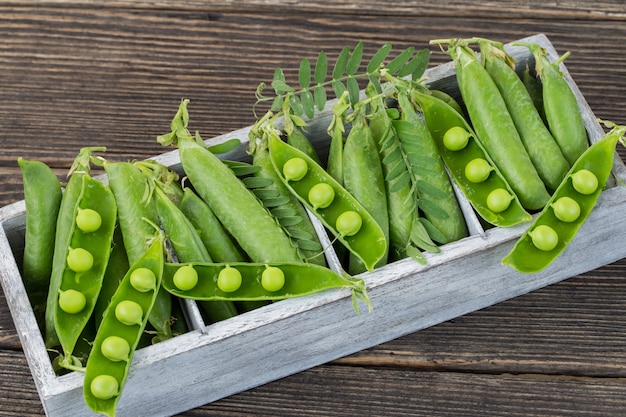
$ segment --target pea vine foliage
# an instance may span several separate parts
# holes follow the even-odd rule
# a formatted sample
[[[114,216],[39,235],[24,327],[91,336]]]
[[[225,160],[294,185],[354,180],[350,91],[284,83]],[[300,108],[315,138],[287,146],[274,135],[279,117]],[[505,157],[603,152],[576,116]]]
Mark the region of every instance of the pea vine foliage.
[[[347,91],[350,105],[354,107],[360,100],[360,80],[367,80],[380,95],[384,92],[380,81],[387,75],[418,81],[423,75],[429,62],[430,54],[428,48],[416,51],[414,47],[405,48],[385,65],[385,60],[390,57],[392,46],[389,42],[381,46],[365,64],[363,59],[364,43],[360,41],[354,48],[344,47],[339,54],[331,70],[326,53],[322,50],[317,57],[314,66],[308,58],[300,60],[297,85],[289,85],[282,69],[276,67],[271,85],[273,94],[269,95],[265,92],[270,88],[266,83],[260,83],[255,93],[257,100],[253,109],[256,116],[257,106],[271,102],[270,112],[284,116],[284,131],[290,134],[295,127],[306,128],[306,119],[313,119],[316,111],[323,111],[328,100],[328,90],[331,89],[337,99]],[[358,72],[361,67],[366,69],[362,72]]]

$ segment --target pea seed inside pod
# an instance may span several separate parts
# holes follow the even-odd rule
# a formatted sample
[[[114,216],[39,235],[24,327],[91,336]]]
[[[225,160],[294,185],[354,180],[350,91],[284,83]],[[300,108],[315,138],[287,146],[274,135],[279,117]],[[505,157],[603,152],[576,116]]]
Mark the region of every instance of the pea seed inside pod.
[[[335,197],[335,192],[331,185],[321,182],[312,187],[309,191],[308,196],[309,201],[312,206],[316,210],[320,208],[327,208],[333,201]]]
[[[150,269],[143,267],[133,270],[130,276],[130,283],[132,287],[136,290],[140,292],[147,292],[156,289],[156,276]]]
[[[279,267],[267,266],[263,272],[261,277],[261,281],[262,287],[266,290],[271,292],[275,292],[283,288],[285,282],[285,278],[284,273]]]
[[[551,205],[555,216],[560,220],[564,222],[574,222],[580,215],[580,206],[575,200],[570,197],[565,196],[558,199]]]
[[[468,163],[465,168],[465,175],[467,179],[471,182],[476,183],[480,183],[485,181],[489,176],[493,168],[489,163],[489,162],[482,158],[475,158]]]
[[[236,269],[227,265],[226,267],[219,272],[217,280],[217,285],[220,290],[228,293],[233,292],[239,289],[242,283],[242,277],[240,272]]]
[[[141,306],[137,303],[133,301],[129,300],[124,300],[119,302],[115,308],[115,315],[118,321],[126,325],[130,325],[141,324],[143,320],[143,310]]]
[[[340,235],[345,236],[352,236],[356,234],[360,229],[362,225],[362,218],[358,213],[354,211],[349,210],[339,215],[336,221],[336,228]]]
[[[297,157],[293,157],[285,162],[282,169],[284,177],[289,181],[298,181],[302,179],[306,175],[308,171],[308,167],[307,163],[303,158]]]
[[[128,360],[130,353],[130,346],[127,340],[121,337],[113,335],[108,337],[102,341],[100,350],[105,357],[111,361],[116,362]]]
[[[112,398],[118,394],[119,388],[119,384],[117,380],[113,376],[109,375],[97,375],[92,381],[90,385],[90,389],[93,395],[97,398],[103,400],[108,400]]]
[[[486,202],[487,206],[491,211],[495,213],[499,213],[505,211],[510,205],[514,198],[508,191],[502,188],[497,188],[488,194]]]
[[[70,248],[66,261],[69,268],[73,271],[78,273],[87,271],[91,269],[93,265],[94,261],[92,254],[88,251],[82,248]]]
[[[72,289],[64,291],[60,291],[59,296],[58,304],[62,311],[69,314],[76,314],[82,311],[86,305],[86,297],[82,292]]]
[[[596,176],[590,171],[585,169],[581,169],[571,175],[572,183],[575,190],[579,193],[584,195],[588,195],[593,193],[597,190],[598,186],[598,180]]]
[[[197,285],[198,281],[198,272],[190,265],[180,266],[176,272],[173,277],[173,283],[179,290],[183,291],[187,291],[193,289]]]
[[[100,214],[96,211],[92,209],[86,208],[88,209],[79,209],[76,218],[76,225],[82,232],[87,233],[95,232],[101,227],[102,223],[102,218]]]
[[[444,133],[443,140],[444,147],[449,150],[453,151],[457,151],[461,150],[465,148],[469,142],[470,134],[466,130],[459,126],[454,126],[449,129]]]
[[[556,247],[558,243],[559,239],[558,235],[554,229],[549,226],[545,225],[539,225],[529,232],[533,245],[537,248],[543,251],[550,251]]]

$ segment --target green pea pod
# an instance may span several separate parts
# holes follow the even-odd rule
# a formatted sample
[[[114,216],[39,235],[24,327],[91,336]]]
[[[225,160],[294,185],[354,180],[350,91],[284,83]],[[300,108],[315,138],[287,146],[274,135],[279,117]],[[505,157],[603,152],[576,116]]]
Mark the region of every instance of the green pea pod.
[[[69,221],[58,227],[69,231],[64,240],[67,246],[55,248],[55,257],[59,267],[54,270],[49,295],[49,306],[54,324],[54,330],[63,351],[59,364],[70,369],[75,365],[72,354],[80,336],[91,316],[98,298],[109,257],[116,220],[116,204],[110,189],[103,183],[91,177],[87,171],[76,177],[80,183],[80,191],[67,210],[63,219]]]
[[[62,198],[57,221],[54,248],[53,264],[48,293],[45,315],[45,343],[47,348],[51,348],[55,347],[60,343],[56,332],[54,314],[58,298],[58,291],[61,279],[66,266],[67,249],[70,245],[75,223],[76,209],[79,199],[82,194],[83,184],[82,178],[86,173],[78,171],[73,173],[67,183]]]
[[[198,300],[274,301],[312,294],[328,289],[347,287],[356,292],[364,292],[364,284],[362,280],[339,274],[325,267],[314,264],[297,262],[295,263],[199,263],[177,264],[166,263],[164,268],[163,285],[176,296]],[[198,278],[197,284],[193,288],[186,290],[180,290],[176,285],[174,277],[182,266],[192,267]],[[229,268],[236,271],[240,277],[240,282],[236,289],[227,292],[221,289],[219,281],[220,273]],[[270,287],[264,283],[263,273],[276,267],[281,275],[281,285]]]
[[[418,206],[422,211],[425,217],[442,236],[431,235],[434,240],[444,243],[452,242],[466,237],[468,232],[464,217],[455,195],[449,178],[435,142],[427,127],[417,113],[412,103],[408,92],[399,92],[398,97],[401,119],[392,123],[408,161],[408,166],[418,198]]]
[[[560,62],[564,60],[569,54],[564,54],[560,59],[553,63],[548,60],[545,49],[539,45],[519,42],[513,44],[528,47],[535,59],[536,72],[542,81],[542,93],[544,111],[549,128],[554,138],[557,142],[563,154],[570,164],[573,164],[589,145],[587,133],[577,99],[572,90],[559,69]]]
[[[504,50],[495,46],[490,41],[479,41],[481,54],[485,67],[501,94],[527,152],[540,177],[550,190],[555,190],[569,170],[570,165],[562,153],[557,143],[543,121],[531,97],[521,79],[512,66],[513,60]]]
[[[336,103],[333,107],[333,117],[328,129],[328,133],[331,139],[326,170],[337,182],[343,186],[343,152],[345,141],[345,129],[344,122],[346,111],[351,107],[349,101],[349,95],[346,90],[338,99]]]
[[[312,223],[304,207],[282,182],[273,167],[265,139],[250,137],[250,148],[253,158],[253,165],[258,168],[254,173],[252,178],[248,178],[251,182],[246,182],[247,179],[242,179],[246,184],[260,200],[282,227],[298,250],[303,260],[325,266],[326,262],[323,253],[323,249]]]
[[[532,100],[534,105],[540,116],[545,125],[547,123],[543,106],[543,95],[542,86],[540,81],[530,69],[527,63],[522,73],[521,79]]]
[[[387,193],[387,204],[389,220],[389,259],[393,261],[406,258],[408,255],[421,264],[426,264],[426,259],[420,250],[426,250],[435,253],[441,251],[423,229],[421,234],[416,232],[423,227],[417,207],[416,194],[411,182],[411,177],[395,130],[392,125],[392,119],[383,100],[370,83],[366,88],[366,93],[370,100],[370,114],[368,114],[370,129],[377,145],[381,161]]]
[[[511,226],[532,220],[531,216],[521,205],[517,197],[495,164],[491,163],[492,170],[488,178],[484,181],[476,183],[469,181],[465,174],[465,168],[469,162],[478,158],[491,162],[490,158],[479,142],[474,139],[475,135],[465,118],[445,103],[437,98],[425,93],[414,91],[412,96],[418,102],[423,113],[426,124],[452,177],[476,211],[484,220],[496,226]],[[469,135],[468,142],[462,149],[453,151],[447,148],[444,144],[443,139],[446,132],[455,127],[460,127]],[[489,194],[498,189],[506,190],[512,198],[508,207],[502,211],[493,211],[487,203]]]
[[[187,111],[187,101],[183,100],[177,114],[172,122],[173,129],[172,133],[161,136],[157,139],[164,145],[174,144],[178,146],[182,166],[188,178],[198,194],[207,204],[243,250],[255,262],[296,262],[301,261],[299,253],[283,230],[258,200],[223,162],[190,135],[186,127],[188,118]]]
[[[344,144],[343,157],[343,176],[345,189],[357,199],[376,221],[383,233],[388,243],[389,237],[389,224],[387,204],[387,196],[381,162],[377,147],[366,119],[365,114],[356,112],[356,117],[352,121],[352,126]],[[364,272],[368,270],[354,253],[350,259],[348,271],[352,275]],[[376,263],[375,268],[387,264],[388,251]]]
[[[185,216],[183,212],[175,205],[161,188],[158,185],[154,190],[154,197],[160,221],[170,242],[179,262],[211,262],[212,260],[201,239],[193,225]],[[216,322],[238,315],[235,306],[230,302],[225,302],[204,303],[200,306],[208,316],[211,322]]]
[[[106,311],[96,335],[91,353],[87,362],[83,386],[83,396],[88,407],[95,412],[111,417],[115,416],[117,403],[122,393],[135,350],[143,333],[150,312],[156,301],[158,290],[161,286],[164,262],[163,235],[160,231],[151,241],[151,243],[131,266],[112,298],[110,306]],[[149,271],[153,279],[151,286],[138,289],[133,286],[133,274],[140,269]]]
[[[320,166],[304,153],[290,146],[275,135],[270,135],[268,139],[269,152],[274,166],[281,179],[306,207],[310,209],[349,251],[359,257],[368,270],[372,270],[379,261],[387,252],[387,243],[384,232],[368,211],[342,186]],[[332,188],[334,195],[331,204],[324,208],[316,208],[309,202],[309,193],[312,187],[320,183],[326,183]],[[306,175],[297,181],[288,180],[283,173],[283,168],[286,162],[293,158],[299,158],[305,161],[307,166]],[[337,221],[344,213],[355,212],[363,223],[355,233],[346,234],[337,229]]]
[[[452,43],[449,52],[455,63],[458,85],[477,137],[489,155],[518,197],[524,207],[530,210],[542,209],[550,197],[543,182],[539,176],[518,134],[514,123],[503,99],[497,87],[485,69],[477,59],[474,52],[461,41]]]
[[[55,173],[44,162],[27,160],[20,157],[18,163],[22,173],[25,205],[26,209],[25,218],[26,229],[23,256],[23,282],[38,322],[43,326],[47,293],[49,288],[52,269],[54,246],[49,243],[54,241],[58,214],[61,205],[62,193],[61,185]]]
[[[589,147],[574,164],[561,184],[554,193],[546,207],[541,211],[527,230],[520,237],[511,251],[503,258],[502,263],[524,273],[535,273],[544,269],[560,255],[570,243],[591,212],[610,175],[617,142],[626,134],[626,126],[613,126],[615,127],[600,140]],[[591,173],[591,178],[595,178],[595,186],[591,189],[585,190],[577,186],[577,176],[580,172]],[[542,246],[544,238],[533,233],[541,229],[550,231],[558,240],[553,241],[554,247],[549,248]],[[572,213],[572,206],[575,215],[561,214],[562,210],[560,206],[564,200],[569,207],[564,207],[568,213]]]
[[[300,127],[294,125],[293,129],[287,133],[287,143],[304,152],[317,162],[319,164],[321,164],[321,161],[318,155],[311,142]]]
[[[104,161],[104,168],[108,176],[109,184],[114,195],[118,206],[118,219],[130,265],[135,262],[142,256],[154,235],[154,224],[159,224],[158,215],[154,202],[151,197],[152,189],[140,168],[131,162],[113,162]],[[163,290],[158,293],[156,302],[151,311],[150,323],[158,332],[158,339],[163,340],[172,337],[170,322],[172,315],[172,301],[169,293]]]

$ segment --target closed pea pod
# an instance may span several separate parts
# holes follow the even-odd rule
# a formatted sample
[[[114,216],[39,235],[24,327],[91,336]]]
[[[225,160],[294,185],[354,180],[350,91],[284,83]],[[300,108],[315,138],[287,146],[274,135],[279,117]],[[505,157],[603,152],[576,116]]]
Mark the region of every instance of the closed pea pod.
[[[479,43],[484,64],[487,71],[495,83],[503,98],[526,150],[540,177],[550,190],[555,190],[570,168],[570,164],[563,155],[560,148],[543,121],[531,97],[519,76],[508,63],[514,61],[504,50],[493,45],[490,41],[480,39]]]
[[[289,181],[281,174],[281,179],[306,207],[313,211],[314,209],[308,200],[308,195],[311,188],[321,182],[329,183],[334,190],[335,196],[332,202],[327,208],[315,210],[314,213],[348,250],[360,258],[368,270],[372,270],[377,263],[387,252],[387,242],[383,231],[376,221],[362,205],[343,187],[322,168],[302,152],[292,147],[281,140],[275,135],[270,135],[268,141],[270,156],[277,172],[282,173],[282,168],[286,162],[294,158],[300,158],[306,161],[308,166],[307,173],[303,178],[297,181]],[[340,233],[337,226],[337,221],[343,213],[348,211],[352,211],[358,214],[362,221],[362,225],[358,231],[350,236]]]
[[[111,299],[110,307],[106,311],[94,340],[93,347],[86,366],[83,388],[83,396],[88,407],[94,411],[111,417],[115,415],[116,405],[121,395],[133,356],[145,327],[150,312],[156,300],[157,289],[160,288],[164,262],[164,234],[158,231],[151,243],[123,278]],[[138,291],[131,283],[131,278],[135,271],[146,268],[151,271],[155,278],[155,289],[146,291]],[[140,315],[135,317],[135,311]]]
[[[579,158],[572,167],[564,180],[554,193],[550,201],[533,222],[527,231],[520,237],[511,251],[503,258],[502,263],[524,273],[533,273],[538,272],[545,268],[562,253],[572,240],[591,212],[610,174],[616,145],[626,132],[626,127],[613,125],[613,129],[600,140],[589,147]],[[579,192],[574,185],[576,175],[584,171],[586,176],[592,175],[596,180],[594,189],[585,189],[583,193]],[[570,213],[561,219],[563,212]],[[550,243],[556,237],[558,241]]]
[[[513,45],[526,46],[534,56],[536,71],[542,82],[542,90],[543,108],[548,126],[554,138],[557,142],[563,154],[570,164],[573,164],[589,145],[587,133],[579,106],[576,97],[559,68],[560,62],[570,54],[563,55],[560,59],[553,63],[548,60],[545,50],[540,45],[521,42],[515,42]]]
[[[345,189],[357,199],[376,221],[383,233],[387,242],[389,238],[389,224],[387,204],[387,196],[379,153],[364,113],[365,109],[361,107],[352,114],[352,126],[344,144],[343,157],[343,179]],[[349,264],[348,273],[357,274],[368,270],[356,255],[352,255]],[[387,263],[388,252],[385,252],[375,266],[381,266]]]
[[[118,204],[118,220],[130,265],[134,263],[142,256],[154,235],[154,229],[153,224],[159,224],[158,215],[147,179],[138,166],[130,162],[114,162],[104,161],[103,165],[108,177],[110,187]],[[170,294],[163,290],[158,292],[157,300],[151,312],[150,323],[155,329],[157,333],[156,340],[165,340],[172,336],[171,326],[172,310],[172,302]]]
[[[364,294],[365,290],[364,283],[360,279],[342,275],[320,265],[297,262],[295,263],[202,263],[176,264],[166,263],[164,268],[163,285],[173,294],[180,297],[198,300],[268,301],[274,301],[307,295],[333,288],[350,288],[353,292]],[[175,285],[174,278],[179,269],[191,267],[198,275],[197,285],[187,290],[182,290]],[[220,279],[224,279],[225,284],[220,284]],[[273,285],[267,285],[271,280]]]
[[[476,135],[476,140],[479,140],[511,187],[525,208],[531,210],[542,209],[550,197],[543,182],[539,176],[518,134],[513,121],[500,92],[488,73],[476,58],[475,54],[466,44],[473,41],[451,40],[448,52],[455,62],[456,75],[460,90]],[[447,41],[431,41],[435,43],[442,43]]]
[[[301,261],[301,257],[289,238],[258,200],[222,161],[191,137],[186,129],[186,117],[181,117],[186,111],[187,101],[183,101],[172,124],[181,124],[178,128],[170,134],[159,137],[159,141],[164,145],[175,143],[178,147],[183,168],[195,190],[207,204],[244,251],[254,261],[260,262],[281,261]]]
[[[23,282],[38,321],[43,325],[45,307],[52,269],[54,245],[50,244],[54,239],[58,215],[61,203],[62,195],[61,185],[56,175],[44,162],[27,160],[20,157],[18,162],[22,175],[26,211],[25,216],[25,238],[23,256]]]
[[[515,194],[479,142],[475,141],[475,135],[466,120],[458,113],[444,102],[428,94],[414,91],[413,96],[419,104],[424,116],[426,124],[432,135],[443,159],[452,177],[476,211],[484,220],[496,226],[511,226],[532,220],[531,216],[521,205]],[[468,163],[478,157],[492,163],[493,169],[485,181],[477,183],[469,181],[465,175],[465,169]],[[457,131],[467,137],[467,143],[462,149],[450,150],[444,144],[445,133]],[[512,198],[503,210],[496,210],[488,204],[488,196],[496,190],[500,190],[495,193],[506,194]]]

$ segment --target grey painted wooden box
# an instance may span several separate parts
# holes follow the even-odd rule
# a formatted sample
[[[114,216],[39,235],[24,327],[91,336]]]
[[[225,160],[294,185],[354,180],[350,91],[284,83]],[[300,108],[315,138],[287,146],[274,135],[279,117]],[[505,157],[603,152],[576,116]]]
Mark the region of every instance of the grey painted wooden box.
[[[425,267],[407,258],[363,275],[374,308],[370,313],[362,304],[360,316],[353,311],[349,291],[334,290],[300,298],[281,301],[207,327],[193,302],[185,303],[191,331],[164,342],[137,351],[118,409],[118,416],[163,416],[175,414],[300,371],[540,288],[626,257],[626,246],[613,244],[626,232],[626,169],[616,153],[612,178],[587,222],[570,246],[554,264],[539,274],[523,275],[499,263],[527,226],[483,229],[468,203],[459,195],[471,234],[468,238],[443,246],[440,254],[427,255],[428,263]],[[0,279],[39,394],[48,416],[93,416],[82,400],[82,373],[73,372],[59,377],[55,375],[21,280],[19,269],[24,236],[24,201],[0,208]],[[458,96],[452,63],[430,69],[427,74],[432,85]],[[603,134],[603,130],[563,65],[563,72],[577,95],[591,141],[595,143]],[[330,103],[326,111],[321,113],[312,124],[313,135],[318,141],[327,140],[324,133],[330,117]],[[524,40],[539,43],[547,49],[552,60],[558,55],[546,36],[536,35]],[[178,153],[174,151],[157,156],[156,160],[173,167],[180,167]],[[517,58],[520,67],[532,58],[525,48],[509,47],[510,53]],[[244,140],[250,129],[246,128],[212,139],[210,143],[218,143],[234,137]],[[231,159],[244,159],[247,144],[243,143],[240,148],[225,156]],[[327,257],[332,268],[338,268],[336,257],[330,251]],[[328,242],[323,227],[316,222],[319,234]]]

